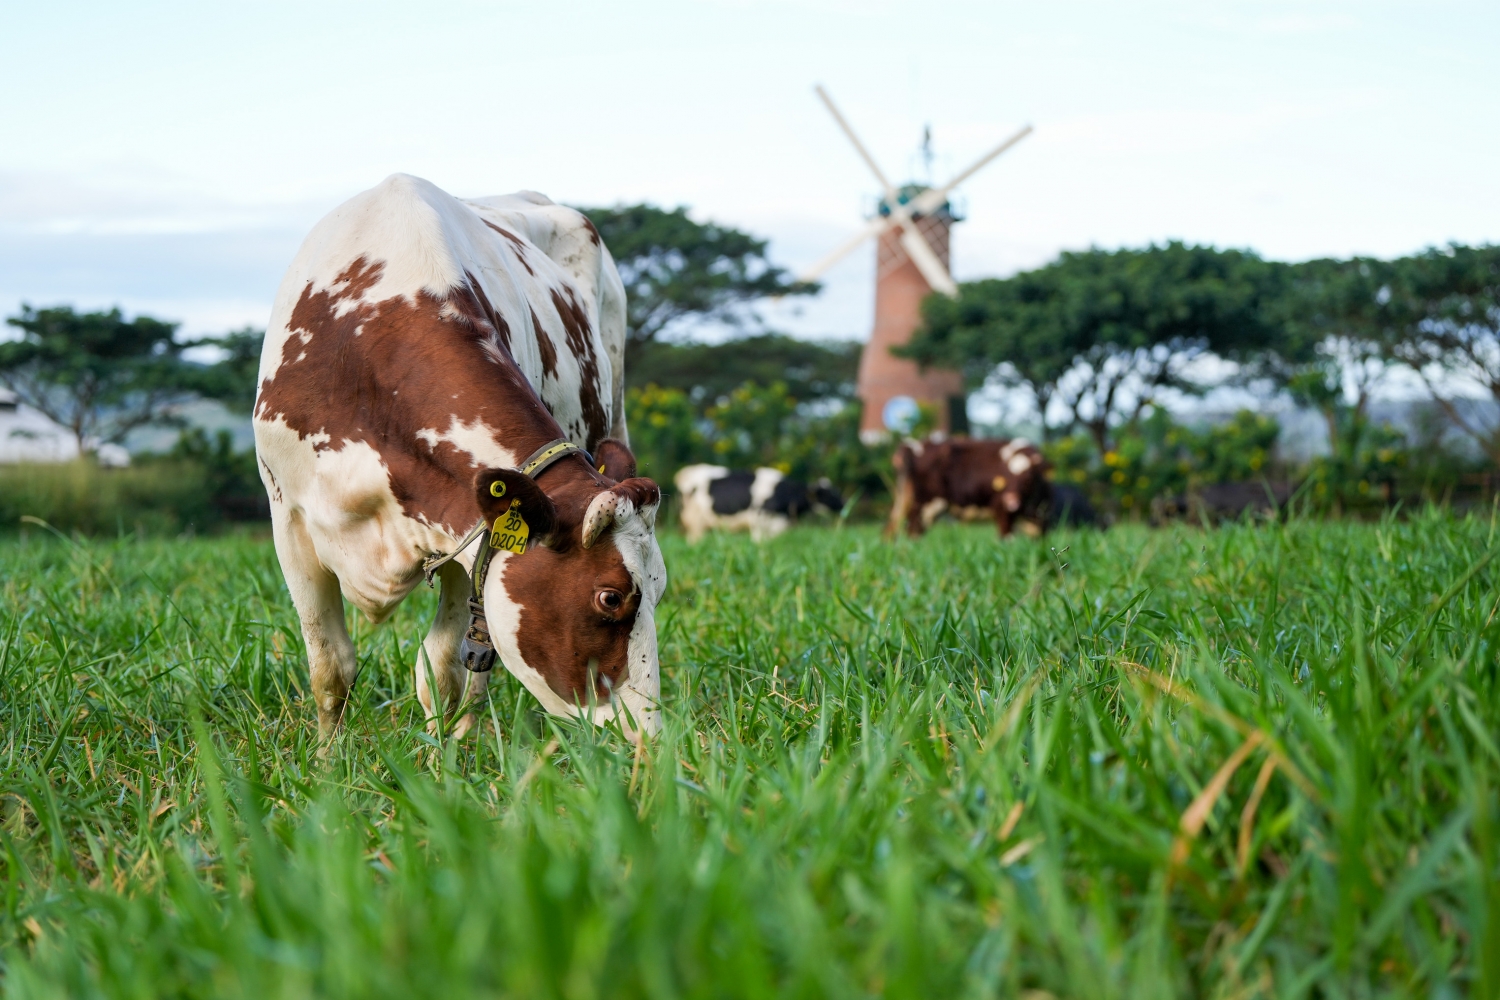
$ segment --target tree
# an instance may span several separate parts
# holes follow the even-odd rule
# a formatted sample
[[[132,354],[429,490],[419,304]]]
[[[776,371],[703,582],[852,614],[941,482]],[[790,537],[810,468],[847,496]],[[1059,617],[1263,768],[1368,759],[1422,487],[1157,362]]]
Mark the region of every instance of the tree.
[[[690,317],[736,325],[745,321],[747,305],[756,300],[772,296],[808,294],[817,290],[817,285],[800,283],[766,258],[766,242],[731,227],[692,221],[683,206],[669,211],[647,204],[580,209],[592,221],[615,260],[627,291],[627,371],[639,350]]]
[[[1433,249],[1393,263],[1390,289],[1380,305],[1392,332],[1385,341],[1391,356],[1415,371],[1452,424],[1474,440],[1496,464],[1500,464],[1500,424],[1462,403],[1476,388],[1500,406],[1500,246],[1469,247],[1456,244]]]
[[[1110,427],[1137,419],[1163,391],[1202,392],[1192,373],[1193,363],[1210,353],[1233,359],[1244,357],[1271,340],[1273,332],[1264,305],[1275,296],[1281,277],[1280,268],[1244,251],[1224,251],[1175,243],[1143,250],[1067,252],[1045,267],[1009,278],[963,284],[957,301],[933,295],[923,303],[924,326],[901,353],[923,364],[959,368],[975,386],[994,378],[1007,386],[1030,391],[1046,432],[1052,431],[1047,412],[1056,405],[1069,415],[1064,427],[1085,426],[1102,453],[1109,450]]]
[[[714,400],[727,395],[747,380],[764,385],[783,383],[791,396],[802,402],[852,397],[862,345],[851,341],[807,341],[780,334],[769,333],[733,339],[719,344],[651,342],[641,346],[628,372],[630,384],[640,386],[649,384],[680,390],[697,399]]]
[[[82,452],[95,451],[101,444],[119,442],[134,428],[153,423],[172,422],[171,408],[192,397],[201,368],[181,360],[185,345],[174,341],[175,325],[141,315],[127,322],[118,308],[105,312],[77,313],[67,305],[39,310],[23,304],[21,316],[7,318],[6,323],[22,331],[21,339],[0,343],[0,381],[25,403],[72,431]]]
[[[184,345],[190,347],[213,346],[225,351],[225,356],[199,373],[194,385],[203,396],[222,402],[228,410],[238,413],[248,413],[252,410],[258,386],[258,372],[265,331],[246,327],[217,337],[205,338]]]
[[[1360,455],[1367,451],[1370,436],[1369,405],[1377,388],[1387,375],[1391,362],[1388,350],[1394,331],[1388,305],[1394,273],[1392,264],[1366,257],[1347,260],[1319,259],[1286,267],[1280,296],[1266,307],[1272,315],[1273,339],[1255,356],[1249,373],[1269,379],[1276,388],[1287,391],[1296,404],[1317,410],[1325,419],[1331,453],[1327,466],[1335,489],[1343,490],[1362,477]]]

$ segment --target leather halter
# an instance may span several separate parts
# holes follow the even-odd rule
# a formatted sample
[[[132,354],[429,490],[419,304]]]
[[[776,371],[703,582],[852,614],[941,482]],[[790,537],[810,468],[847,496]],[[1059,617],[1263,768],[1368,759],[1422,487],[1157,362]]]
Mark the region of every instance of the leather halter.
[[[460,646],[459,657],[465,667],[473,673],[485,673],[492,669],[497,655],[492,643],[484,610],[482,592],[490,560],[491,546],[485,543],[477,553],[471,575],[471,590],[468,600],[470,619]],[[513,470],[534,480],[551,465],[571,454],[581,454],[592,467],[594,461],[587,451],[565,439],[558,439],[545,444]],[[443,565],[452,560],[490,527],[486,519],[482,519],[450,554],[424,560],[423,567],[429,587],[436,571]]]
[[[579,453],[592,465],[592,457],[584,449],[565,439],[558,439],[541,447],[516,469],[520,472],[533,479],[551,465],[570,454]]]

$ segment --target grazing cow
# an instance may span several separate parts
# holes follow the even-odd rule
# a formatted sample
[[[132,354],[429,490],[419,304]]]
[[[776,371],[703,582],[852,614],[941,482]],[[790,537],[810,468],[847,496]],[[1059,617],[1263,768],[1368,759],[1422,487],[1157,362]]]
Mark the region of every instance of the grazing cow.
[[[824,482],[810,487],[804,481],[788,478],[776,469],[763,467],[752,472],[705,464],[684,466],[673,479],[681,498],[680,519],[689,542],[696,544],[708,530],[748,530],[753,540],[759,542],[775,537],[787,529],[792,522],[818,505],[836,513],[843,507],[843,499]]]
[[[908,534],[919,536],[945,511],[964,518],[993,517],[1001,537],[1010,535],[1017,519],[1030,534],[1045,530],[1045,509],[1052,492],[1046,477],[1047,462],[1038,449],[1024,438],[1008,440],[947,439],[935,435],[925,441],[910,440],[902,444],[893,458],[898,477],[888,533],[894,535],[904,523]]]
[[[623,403],[624,290],[612,260],[587,218],[532,192],[463,202],[410,175],[396,175],[335,209],[311,230],[281,285],[265,340],[254,419],[259,468],[270,498],[275,545],[305,638],[320,729],[326,737],[338,726],[359,666],[342,611],[346,599],[374,622],[383,621],[426,575],[441,580],[439,608],[414,665],[417,695],[430,720],[484,696],[495,655],[549,711],[656,732],[659,677],[654,613],[667,579],[653,528],[661,493],[650,479],[637,478],[627,439]],[[474,725],[469,712],[455,726],[460,735]]]
[[[1238,519],[1248,513],[1255,517],[1273,518],[1282,515],[1292,492],[1289,484],[1248,481],[1205,485],[1180,495],[1156,498],[1151,505],[1151,520],[1154,525],[1179,519],[1216,524],[1225,521]]]

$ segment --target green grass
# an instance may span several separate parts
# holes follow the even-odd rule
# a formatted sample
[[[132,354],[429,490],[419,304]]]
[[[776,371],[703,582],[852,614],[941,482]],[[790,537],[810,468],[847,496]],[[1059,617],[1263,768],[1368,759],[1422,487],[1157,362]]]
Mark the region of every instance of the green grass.
[[[21,524],[22,517],[40,518],[65,531],[75,530],[97,535],[150,534],[155,535],[174,534],[190,527],[201,528],[218,519],[211,504],[212,492],[205,469],[198,463],[172,460],[145,461],[123,469],[103,468],[90,458],[63,463],[0,464],[0,532],[36,531]]]
[[[425,588],[386,626],[356,625],[363,666],[349,728],[326,763],[318,758],[299,635],[269,543],[249,539],[0,543],[0,846],[4,988],[8,996],[231,997],[1016,996],[1035,989],[1060,997],[1493,996],[1500,988],[1500,703],[1496,682],[1500,578],[1495,521],[1427,513],[1402,521],[1071,534],[1000,544],[985,527],[944,526],[919,543],[883,544],[873,529],[798,530],[759,549],[741,537],[664,543],[672,583],[661,615],[666,731],[640,750],[612,735],[545,718],[508,675],[496,686],[477,742],[428,738],[411,693],[410,664],[434,600]]]

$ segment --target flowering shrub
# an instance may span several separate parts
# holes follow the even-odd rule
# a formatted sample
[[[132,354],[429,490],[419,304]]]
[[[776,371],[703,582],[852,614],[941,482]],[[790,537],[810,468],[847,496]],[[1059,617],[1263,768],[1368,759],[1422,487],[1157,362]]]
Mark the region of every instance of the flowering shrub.
[[[810,482],[826,477],[847,497],[860,490],[866,496],[884,494],[890,475],[891,446],[866,447],[858,437],[860,410],[858,402],[833,399],[807,405],[792,397],[783,383],[760,384],[747,381],[724,396],[698,403],[681,391],[652,385],[627,390],[626,405],[632,445],[641,473],[669,485],[677,470],[688,464],[703,462],[738,468],[769,466]]]
[[[1314,509],[1337,512],[1384,507],[1397,497],[1397,478],[1402,476],[1410,459],[1404,434],[1386,424],[1376,425],[1353,414],[1340,414],[1340,418],[1347,418],[1348,427],[1340,426],[1340,435],[1331,454],[1315,458],[1308,466],[1306,499]]]
[[[1043,446],[1055,469],[1054,480],[1082,487],[1098,502],[1127,516],[1142,516],[1154,497],[1181,493],[1198,486],[1224,482],[1249,481],[1268,474],[1280,425],[1272,418],[1241,410],[1228,422],[1196,428],[1175,422],[1166,411],[1158,409],[1143,421],[1117,429],[1112,448],[1100,456],[1090,435],[1078,433]]]
[[[684,392],[649,384],[644,387],[626,390],[626,411],[631,445],[637,459],[639,473],[665,484],[670,483],[672,475],[684,465],[705,460],[707,445],[694,404]]]

